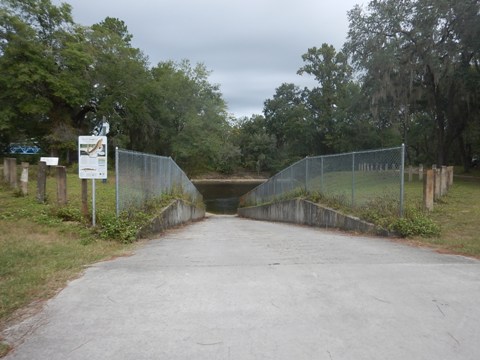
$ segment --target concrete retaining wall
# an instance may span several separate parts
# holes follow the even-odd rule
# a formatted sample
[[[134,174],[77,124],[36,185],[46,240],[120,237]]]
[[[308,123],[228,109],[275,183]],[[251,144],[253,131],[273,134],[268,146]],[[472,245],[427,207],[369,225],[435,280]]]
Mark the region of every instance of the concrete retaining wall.
[[[326,228],[335,228],[350,231],[387,236],[392,235],[383,229],[379,229],[374,225],[352,216],[346,215],[332,209],[301,199],[293,199],[260,206],[241,208],[238,209],[238,214],[242,217],[260,220],[286,222]]]
[[[175,226],[204,218],[205,214],[205,209],[194,206],[181,200],[175,200],[162,210],[160,214],[153,219],[150,224],[142,228],[139,233],[139,237],[144,237],[152,234],[159,233]]]

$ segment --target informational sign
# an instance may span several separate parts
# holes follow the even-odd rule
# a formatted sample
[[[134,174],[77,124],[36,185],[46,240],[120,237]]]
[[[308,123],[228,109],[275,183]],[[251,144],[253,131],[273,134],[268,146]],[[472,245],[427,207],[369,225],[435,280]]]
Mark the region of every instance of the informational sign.
[[[79,136],[79,179],[107,179],[107,136]]]

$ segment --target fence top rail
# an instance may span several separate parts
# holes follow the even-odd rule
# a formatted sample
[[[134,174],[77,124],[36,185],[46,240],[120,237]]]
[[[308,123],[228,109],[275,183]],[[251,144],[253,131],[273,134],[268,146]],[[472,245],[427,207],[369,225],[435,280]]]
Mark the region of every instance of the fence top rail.
[[[169,160],[173,166],[175,166],[179,172],[181,172],[185,178],[189,179],[189,178],[180,166],[169,156],[164,156],[152,154],[145,153],[136,151],[123,149],[117,148],[118,152],[137,155],[141,156],[154,158],[158,159]]]
[[[171,159],[171,157],[164,156],[152,154],[149,154],[141,152],[135,151],[118,148],[116,149],[120,152],[137,155],[152,157],[156,158],[167,159]]]
[[[396,150],[400,150],[403,148],[400,146],[397,147],[385,148],[380,149],[368,150],[357,151],[345,153],[335,154],[324,155],[312,156],[310,157],[308,156],[305,158],[310,159],[314,159],[331,157],[348,156],[346,155],[361,154],[370,153],[383,152]]]

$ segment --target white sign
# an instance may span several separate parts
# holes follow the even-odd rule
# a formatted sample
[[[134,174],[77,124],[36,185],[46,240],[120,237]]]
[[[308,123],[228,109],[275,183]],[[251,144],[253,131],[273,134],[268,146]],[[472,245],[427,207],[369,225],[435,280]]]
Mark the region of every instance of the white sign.
[[[79,136],[79,179],[107,179],[107,136]]]
[[[57,157],[41,157],[40,160],[40,162],[45,162],[47,166],[57,166],[59,161],[59,158]]]

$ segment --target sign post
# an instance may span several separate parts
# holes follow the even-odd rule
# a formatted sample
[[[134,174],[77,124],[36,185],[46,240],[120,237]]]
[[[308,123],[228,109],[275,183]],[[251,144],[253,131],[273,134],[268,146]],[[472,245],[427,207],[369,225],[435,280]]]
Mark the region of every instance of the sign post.
[[[95,186],[95,179],[107,179],[107,136],[79,136],[79,157],[78,155],[79,163],[79,179],[92,179],[92,226],[96,227]]]

